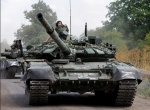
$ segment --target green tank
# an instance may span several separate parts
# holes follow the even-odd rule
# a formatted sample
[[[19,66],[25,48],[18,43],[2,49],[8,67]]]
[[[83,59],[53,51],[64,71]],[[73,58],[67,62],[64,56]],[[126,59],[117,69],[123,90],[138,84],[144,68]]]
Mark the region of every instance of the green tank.
[[[12,46],[11,44],[10,49],[5,49],[5,51],[3,52],[1,52],[1,56],[6,57],[8,59],[14,59],[20,57],[24,56],[23,55],[23,50],[21,42],[21,40],[14,40]]]
[[[78,92],[79,94],[83,94],[89,92],[95,93],[95,95],[99,97],[99,100],[103,100],[99,96],[107,95],[112,100],[112,104],[116,105],[131,106],[134,100],[135,94],[136,94],[137,84],[140,84],[142,80],[140,70],[139,70],[129,63],[119,62],[116,60],[115,55],[116,49],[111,45],[102,43],[100,39],[95,36],[87,36],[87,34],[80,40],[61,40],[57,33],[54,29],[45,19],[41,13],[36,16],[46,30],[48,34],[52,37],[51,41],[32,48],[28,50],[26,55],[24,57],[26,58],[22,62],[24,66],[24,75],[21,80],[24,81],[26,85],[25,93],[26,93],[30,105],[42,105],[48,103],[48,94],[56,94],[60,92]]]
[[[10,79],[15,78],[16,73],[17,74],[21,74],[22,70],[20,69],[22,68],[20,64],[18,63],[17,58],[19,58],[23,57],[23,51],[21,43],[21,40],[14,40],[13,44],[9,47],[11,47],[11,49],[5,49],[5,51],[1,53],[1,57],[0,61],[1,65],[1,75],[0,73],[1,78],[5,78]]]

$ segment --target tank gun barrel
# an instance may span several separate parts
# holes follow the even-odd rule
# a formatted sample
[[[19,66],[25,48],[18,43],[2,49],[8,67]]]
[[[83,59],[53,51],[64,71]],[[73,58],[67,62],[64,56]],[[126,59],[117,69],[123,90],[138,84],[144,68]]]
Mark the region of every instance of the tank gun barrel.
[[[3,54],[2,52],[0,56],[13,59],[17,57],[17,53],[15,51],[14,53],[10,52],[3,52]]]
[[[11,52],[5,52],[1,53],[1,56],[10,56],[11,54]]]
[[[46,30],[47,32],[57,44],[66,56],[67,55],[68,55],[72,52],[70,50],[60,38],[57,33],[54,29],[47,21],[40,12],[38,15],[37,13],[37,16],[38,20],[39,20]]]

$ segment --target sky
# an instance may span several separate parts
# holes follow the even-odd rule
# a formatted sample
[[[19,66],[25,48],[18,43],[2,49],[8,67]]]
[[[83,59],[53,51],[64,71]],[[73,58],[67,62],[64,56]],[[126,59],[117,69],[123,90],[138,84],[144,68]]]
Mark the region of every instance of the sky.
[[[102,21],[103,21],[107,20],[106,15],[108,13],[108,9],[105,7],[107,6],[112,2],[116,0],[44,0],[43,1],[48,5],[49,5],[52,10],[57,13],[58,20],[60,20],[70,28],[70,1],[71,1],[71,34],[78,37],[84,32],[85,24],[86,21],[88,30],[97,28],[98,27],[102,26]],[[39,0],[1,0],[1,41],[5,40],[10,44],[12,44],[14,39],[17,39],[14,37],[14,33],[20,28],[22,24],[29,24],[29,22],[25,17],[23,12],[27,10],[28,11],[32,10],[31,5],[37,3],[38,3]]]

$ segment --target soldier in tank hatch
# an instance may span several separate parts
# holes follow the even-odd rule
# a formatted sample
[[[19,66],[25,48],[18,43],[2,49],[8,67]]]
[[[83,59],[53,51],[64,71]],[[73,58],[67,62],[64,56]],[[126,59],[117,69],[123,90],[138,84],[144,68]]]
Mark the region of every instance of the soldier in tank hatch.
[[[55,29],[59,36],[62,40],[66,40],[67,39],[69,30],[66,24],[63,24],[62,21],[57,21],[56,24],[56,28]],[[51,38],[50,35],[47,40],[44,42],[48,42]]]
[[[63,25],[61,21],[57,21],[55,31],[56,29],[56,31],[59,35],[60,38],[64,40],[66,40],[66,39],[68,35],[69,30],[67,26],[68,25]]]

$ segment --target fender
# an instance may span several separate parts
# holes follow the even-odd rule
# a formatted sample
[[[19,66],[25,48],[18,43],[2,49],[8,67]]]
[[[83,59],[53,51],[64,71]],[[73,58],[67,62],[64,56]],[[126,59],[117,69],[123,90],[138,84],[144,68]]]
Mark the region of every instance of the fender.
[[[28,67],[26,71],[25,72],[25,73],[21,79],[23,81],[27,81],[25,80],[32,79],[30,80],[34,79],[38,79],[38,80],[42,79],[46,79],[54,81],[55,80],[54,73],[49,65],[45,62],[30,62],[30,67]]]
[[[118,63],[117,65],[113,65],[113,80],[116,81],[127,79],[134,79],[138,80],[138,83],[142,82],[142,80],[141,71],[133,66],[134,65],[130,65],[125,63]]]
[[[14,67],[19,67],[19,64],[17,60],[15,59],[7,59],[5,62],[4,66],[5,68]]]

